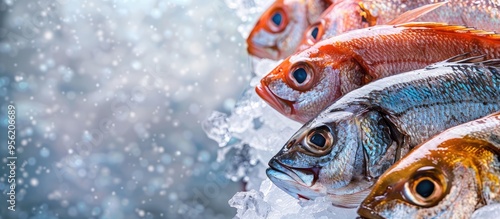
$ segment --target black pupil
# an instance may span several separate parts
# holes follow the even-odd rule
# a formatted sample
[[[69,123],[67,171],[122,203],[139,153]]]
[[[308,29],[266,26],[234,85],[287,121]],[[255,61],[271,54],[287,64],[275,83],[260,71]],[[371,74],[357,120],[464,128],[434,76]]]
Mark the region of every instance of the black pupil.
[[[300,84],[301,84],[306,80],[307,76],[307,72],[303,68],[299,68],[297,69],[293,72],[293,76],[296,81]]]
[[[434,183],[429,180],[423,180],[419,182],[416,188],[416,192],[421,196],[425,198],[429,197],[433,192],[434,190]]]
[[[319,29],[318,27],[314,27],[314,28],[311,32],[311,36],[315,39],[317,39],[317,37]]]
[[[274,24],[278,26],[280,25],[282,21],[282,17],[281,13],[277,12],[272,16],[272,20]]]
[[[326,142],[326,139],[323,137],[324,136],[318,133],[317,133],[315,134],[311,137],[310,142],[314,144],[319,147],[324,147]]]

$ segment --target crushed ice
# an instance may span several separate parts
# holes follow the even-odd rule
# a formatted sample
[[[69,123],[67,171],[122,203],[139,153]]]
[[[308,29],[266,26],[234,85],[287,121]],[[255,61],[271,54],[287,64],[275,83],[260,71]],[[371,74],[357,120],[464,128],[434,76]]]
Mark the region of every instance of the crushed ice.
[[[301,125],[285,117],[277,112],[259,98],[254,89],[261,79],[280,62],[266,59],[251,59],[253,69],[249,87],[237,102],[230,115],[215,111],[206,119],[202,125],[207,135],[220,145],[217,161],[228,160],[231,165],[227,170],[226,177],[234,181],[244,181],[246,191],[236,193],[228,202],[230,206],[238,209],[235,218],[274,218],[291,219],[295,218],[308,219],[318,218],[322,219],[333,218],[357,218],[356,208],[350,209],[335,207],[326,198],[319,198],[315,200],[297,200],[274,185],[265,174],[268,162],[273,155],[277,153],[295,131],[299,129]],[[225,0],[226,4],[241,18],[242,22],[238,30],[246,39],[259,14],[269,6],[270,1],[256,0],[241,0],[233,1]],[[471,218],[493,218],[500,213],[500,204],[486,206],[477,210]],[[232,151],[231,156],[227,155]]]

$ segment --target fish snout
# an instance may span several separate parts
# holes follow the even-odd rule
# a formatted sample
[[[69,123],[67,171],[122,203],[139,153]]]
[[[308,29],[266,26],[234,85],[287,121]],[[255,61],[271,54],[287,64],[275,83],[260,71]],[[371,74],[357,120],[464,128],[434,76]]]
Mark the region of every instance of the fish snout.
[[[272,158],[269,163],[270,169],[281,172],[283,174],[285,174],[296,182],[296,183],[309,187],[313,186],[318,179],[319,175],[320,169],[319,167],[303,168],[299,168],[291,167],[282,163],[277,159],[276,158]]]
[[[251,55],[260,58],[264,58],[273,60],[277,60],[281,57],[279,57],[279,52],[276,47],[277,46],[264,46],[256,43],[253,39],[254,39],[254,35],[252,33],[247,39],[247,52]]]
[[[271,181],[278,187],[290,195],[298,199],[305,199],[309,200],[324,195],[317,189],[313,188],[317,179],[319,168],[293,168],[283,164],[275,158],[273,157],[269,163],[269,167],[266,171],[266,174]]]
[[[385,196],[375,196],[369,195],[360,205],[357,212],[362,218],[378,219],[382,219],[385,217],[380,216],[375,210],[375,206],[376,206],[383,200]]]
[[[281,99],[271,91],[264,81],[260,81],[262,82],[260,84],[256,86],[255,90],[258,95],[273,108],[282,114],[288,117],[289,117],[293,114],[294,110],[293,104],[294,102]]]

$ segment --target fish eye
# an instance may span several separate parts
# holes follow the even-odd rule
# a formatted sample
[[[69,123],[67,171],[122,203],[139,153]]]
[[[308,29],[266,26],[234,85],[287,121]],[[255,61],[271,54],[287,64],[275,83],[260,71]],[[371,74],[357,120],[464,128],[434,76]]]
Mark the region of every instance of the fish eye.
[[[312,68],[308,65],[305,63],[299,63],[292,67],[289,73],[288,81],[289,79],[290,81],[289,85],[290,84],[294,89],[302,91],[308,90],[311,87],[313,80]]]
[[[312,45],[319,41],[323,35],[323,23],[318,23],[314,25],[308,30],[307,39],[308,44]]]
[[[319,41],[322,37],[324,33],[324,28],[323,30],[324,25],[324,21],[323,20],[319,22],[314,24],[308,29],[306,37],[307,44],[312,45]]]
[[[427,198],[434,193],[435,189],[435,187],[434,182],[428,179],[421,179],[417,184],[416,182],[415,192],[420,196],[424,198]]]
[[[315,26],[311,31],[311,35],[313,38],[317,40],[317,37],[319,30],[318,26]]]
[[[435,205],[445,196],[446,186],[444,178],[441,173],[432,169],[429,171],[421,172],[416,174],[405,184],[404,195],[406,199],[416,205],[423,207],[430,207]]]
[[[287,18],[285,13],[283,9],[280,7],[278,7],[272,11],[268,16],[267,27],[268,30],[274,33],[280,32],[284,30],[286,26],[287,22]]]
[[[278,11],[276,12],[275,12],[271,19],[273,23],[277,26],[279,26],[281,24],[282,20],[282,14]]]
[[[322,148],[325,147],[326,140],[324,136],[323,135],[319,133],[316,133],[311,136],[310,141],[312,143],[318,147]]]
[[[305,69],[303,68],[298,68],[293,71],[293,77],[298,84],[302,84],[307,78],[307,73]]]
[[[323,125],[310,131],[305,138],[303,144],[304,148],[313,155],[316,156],[322,156],[329,153],[333,144],[334,140],[333,135],[330,130],[327,126]]]

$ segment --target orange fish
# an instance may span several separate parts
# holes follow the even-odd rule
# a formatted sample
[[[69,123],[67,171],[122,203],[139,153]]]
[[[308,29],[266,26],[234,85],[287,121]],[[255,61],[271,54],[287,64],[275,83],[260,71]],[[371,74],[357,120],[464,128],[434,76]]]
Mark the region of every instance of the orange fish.
[[[331,6],[321,14],[320,18],[305,31],[302,41],[298,47],[297,51],[301,51],[311,46],[320,41],[352,30],[364,28],[378,24],[399,24],[413,21],[421,17],[427,18],[430,17],[429,21],[438,22],[446,22],[449,17],[438,17],[434,15],[424,16],[447,3],[448,2],[432,3],[431,0],[414,1],[398,4],[391,4],[397,0],[387,1],[377,1],[347,0]],[[376,18],[365,6],[377,12]],[[448,12],[441,9],[440,8],[436,13],[441,14]],[[399,6],[396,8],[385,6],[389,5]],[[411,10],[405,12],[404,10]]]
[[[354,1],[344,1],[338,4],[332,5],[322,13],[319,19],[307,28],[307,30],[303,33],[302,40],[297,49],[297,51],[301,51],[321,40],[333,36],[352,30],[364,28],[371,26],[368,22],[361,14],[363,11],[359,4],[360,0],[356,0]]]
[[[277,60],[287,57],[295,51],[302,38],[302,34],[311,23],[317,20],[320,14],[331,4],[341,0],[276,0],[261,16],[247,39],[248,53],[256,57]]]
[[[436,62],[461,54],[470,52],[474,55],[484,54],[489,58],[500,58],[500,35],[490,32],[482,31],[470,28],[439,23],[408,23],[397,25],[384,25],[351,31],[343,34],[320,42],[309,48],[286,59],[261,80],[261,84],[256,87],[257,94],[282,114],[290,118],[303,123],[313,118],[322,110],[333,103],[337,99],[348,92],[372,81],[380,78],[403,72],[419,69]]]
[[[500,143],[499,139],[500,133],[500,112],[486,117],[451,128],[432,138],[414,149],[401,160],[396,163],[379,178],[369,195],[360,206],[358,213],[365,218],[470,218],[475,210],[485,205],[500,203]]]

